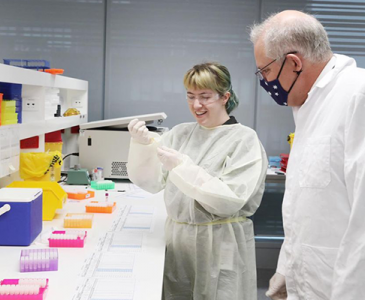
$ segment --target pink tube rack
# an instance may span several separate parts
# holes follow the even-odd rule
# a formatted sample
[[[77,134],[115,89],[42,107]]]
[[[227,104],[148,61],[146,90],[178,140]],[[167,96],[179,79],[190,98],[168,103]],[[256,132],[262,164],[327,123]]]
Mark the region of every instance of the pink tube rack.
[[[49,240],[49,247],[75,247],[80,248],[84,247],[84,241],[87,235],[87,231],[53,231],[51,237],[47,240]]]
[[[28,272],[49,271],[58,271],[58,249],[27,249],[21,251],[20,264],[20,272]]]
[[[0,300],[44,300],[46,296],[48,289],[48,279],[25,278],[23,279],[5,279],[0,282]]]

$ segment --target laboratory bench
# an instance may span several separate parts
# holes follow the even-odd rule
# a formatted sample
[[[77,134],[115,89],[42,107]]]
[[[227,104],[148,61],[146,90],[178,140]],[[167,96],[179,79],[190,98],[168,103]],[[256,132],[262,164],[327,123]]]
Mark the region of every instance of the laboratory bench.
[[[108,201],[118,203],[115,211],[111,214],[94,213],[92,229],[63,229],[64,216],[68,213],[85,213],[85,204],[93,200],[105,200],[105,191],[95,191],[95,198],[84,200],[76,200],[68,199],[52,221],[43,221],[43,228],[41,233],[29,247],[0,246],[0,279],[37,278],[49,278],[49,290],[46,299],[57,300],[72,300],[115,299],[115,295],[123,290],[125,294],[123,299],[144,300],[161,299],[165,250],[164,227],[166,216],[166,211],[162,192],[152,195],[140,189],[128,181],[121,181],[116,183],[115,190],[108,191]],[[275,269],[284,234],[282,226],[281,207],[285,186],[285,175],[267,174],[265,190],[261,205],[252,218],[254,225],[256,245],[257,269]],[[84,248],[58,248],[58,271],[28,272],[20,272],[20,257],[22,249],[47,249],[49,236],[53,230],[86,230],[87,234]],[[66,191],[74,188],[85,189],[85,186],[63,186]]]
[[[164,228],[166,212],[161,193],[153,195],[146,192],[129,183],[117,183],[115,190],[108,191],[108,201],[116,202],[117,206],[112,214],[94,213],[92,228],[88,229],[74,228],[63,228],[64,217],[68,213],[85,213],[85,204],[93,200],[105,200],[105,191],[95,191],[95,198],[84,200],[74,200],[68,199],[52,221],[43,221],[43,228],[41,233],[29,247],[0,246],[0,279],[39,278],[49,278],[49,284],[48,294],[45,299],[54,300],[91,300],[96,299],[111,300],[120,298],[134,300],[161,300],[165,251]],[[53,230],[84,230],[88,233],[83,248],[58,248],[58,271],[20,272],[20,256],[23,249],[48,249],[48,239]],[[77,188],[86,189],[81,186]]]

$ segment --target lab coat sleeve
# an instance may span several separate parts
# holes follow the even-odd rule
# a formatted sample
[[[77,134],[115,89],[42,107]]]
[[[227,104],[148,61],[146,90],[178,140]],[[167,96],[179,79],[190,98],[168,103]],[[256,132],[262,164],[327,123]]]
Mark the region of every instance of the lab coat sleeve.
[[[361,282],[365,276],[365,225],[364,221],[365,211],[365,113],[365,94],[357,94],[352,100],[351,107],[347,116],[345,134],[345,142],[344,165],[345,180],[351,213],[347,228],[340,245],[334,269],[334,274],[333,278],[331,300],[346,299],[365,299],[365,285]]]
[[[166,181],[166,172],[163,171],[161,164],[157,156],[157,148],[159,144],[161,137],[155,133],[151,132],[149,133],[152,138],[152,142],[148,145],[144,145],[139,143],[135,141],[131,137],[127,168],[129,179],[135,184],[141,188],[147,191],[152,193],[156,193],[164,189]]]
[[[237,146],[231,157],[227,156],[220,176],[216,177],[212,176],[204,169],[193,162],[188,156],[184,156],[183,161],[169,173],[169,180],[180,189],[183,193],[199,202],[207,211],[215,215],[223,217],[229,217],[236,213],[251,200],[256,202],[256,209],[261,201],[267,169],[267,160],[265,152],[254,131],[247,137],[243,137],[241,142]]]
[[[286,261],[285,244],[285,238],[284,241],[281,247],[281,248],[278,260],[276,272],[279,273],[284,276],[286,275]]]

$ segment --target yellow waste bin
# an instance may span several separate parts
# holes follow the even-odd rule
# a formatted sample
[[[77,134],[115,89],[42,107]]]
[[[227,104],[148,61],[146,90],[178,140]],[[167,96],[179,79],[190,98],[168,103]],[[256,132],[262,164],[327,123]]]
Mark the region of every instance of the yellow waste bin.
[[[26,181],[52,181],[59,182],[60,178],[62,162],[62,156],[61,152],[57,151],[51,151],[47,152],[40,152],[20,153],[20,165],[19,169],[20,177]]]

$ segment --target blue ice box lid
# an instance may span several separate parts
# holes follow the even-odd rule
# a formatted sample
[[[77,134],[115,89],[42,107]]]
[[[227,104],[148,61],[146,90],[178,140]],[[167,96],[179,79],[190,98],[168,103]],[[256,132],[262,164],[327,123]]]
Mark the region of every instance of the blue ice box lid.
[[[40,233],[42,230],[42,201],[43,193],[42,189],[36,188],[2,188],[0,191],[0,246],[27,246],[31,244]]]

